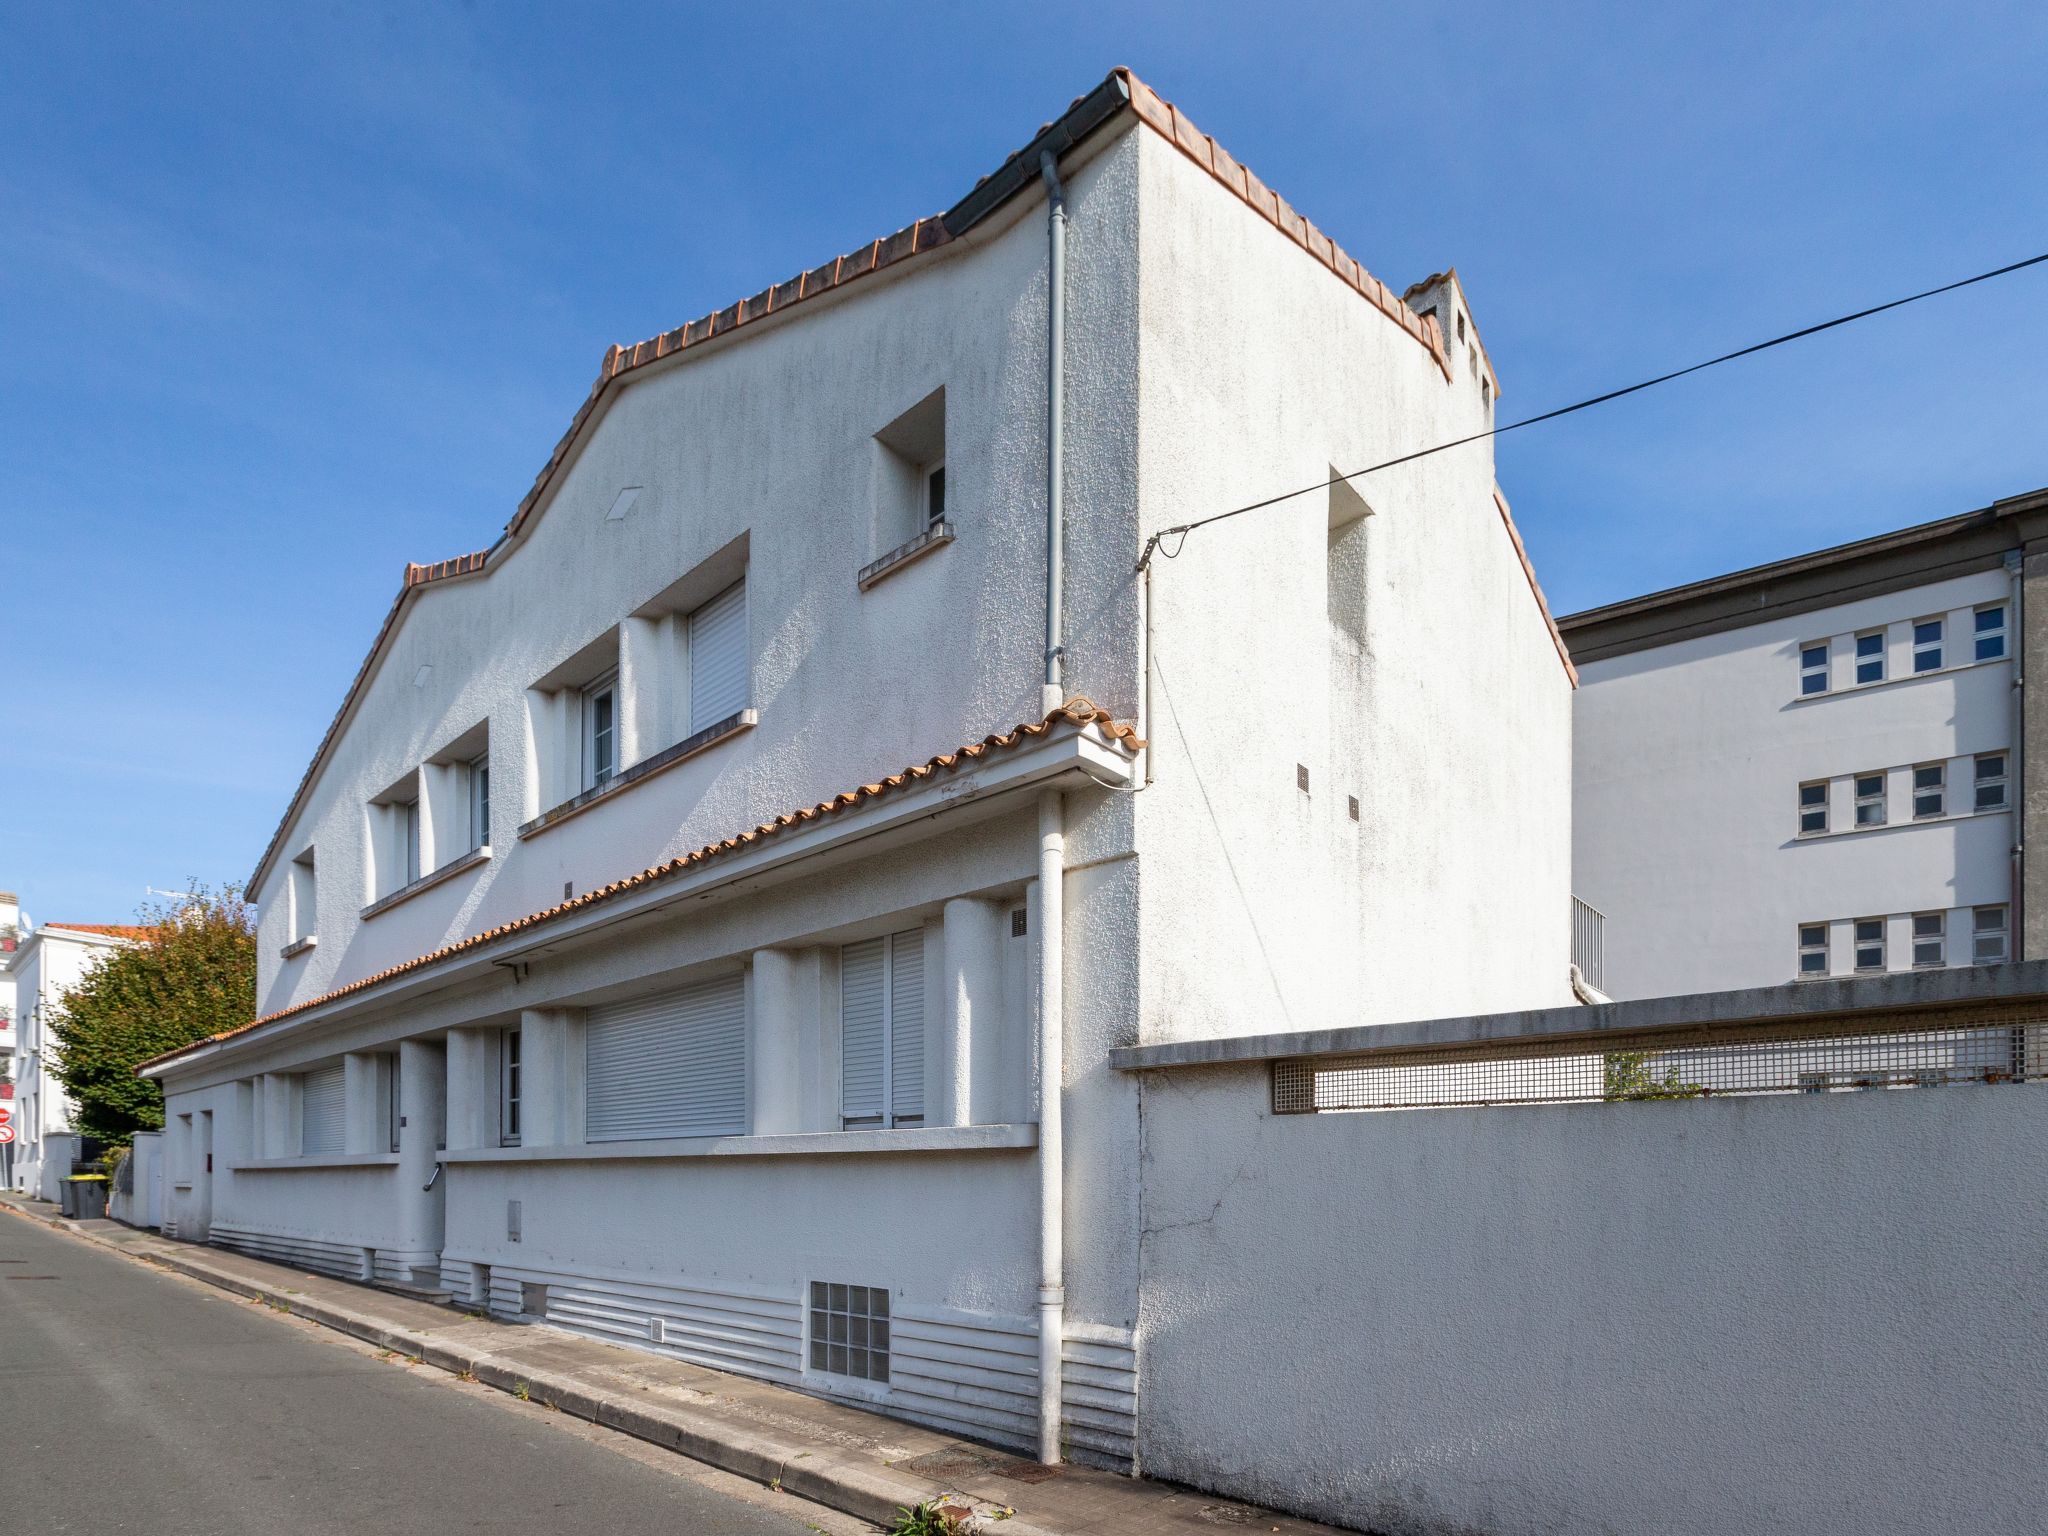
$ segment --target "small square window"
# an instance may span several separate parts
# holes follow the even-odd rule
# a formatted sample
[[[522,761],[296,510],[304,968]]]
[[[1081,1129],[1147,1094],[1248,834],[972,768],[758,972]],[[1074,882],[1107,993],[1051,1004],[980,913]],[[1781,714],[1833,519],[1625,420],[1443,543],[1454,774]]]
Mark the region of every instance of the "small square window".
[[[810,1288],[810,1369],[883,1383],[889,1381],[889,1294],[886,1288],[812,1282]]]
[[[1855,652],[1856,658],[1855,679],[1859,686],[1883,681],[1886,675],[1885,632],[1878,631],[1858,635],[1855,640]]]
[[[1800,659],[1802,696],[1827,692],[1829,684],[1829,649],[1826,641],[1801,647]]]
[[[1854,964],[1857,972],[1878,972],[1886,969],[1885,919],[1857,919],[1854,925]]]
[[[1941,912],[1917,913],[1913,918],[1913,965],[1916,969],[1939,968],[1945,965],[1945,914]]]
[[[1855,823],[1860,827],[1884,825],[1887,819],[1886,804],[1886,775],[1882,772],[1855,776]]]
[[[2003,810],[2007,805],[2006,755],[2001,753],[1976,756],[1974,764],[1974,808],[1979,811]]]
[[[2002,604],[1976,610],[1974,617],[1974,657],[1979,661],[2002,659],[2007,653],[2006,607]]]
[[[1829,786],[1826,780],[1801,784],[1799,791],[1799,832],[1802,837],[1821,834],[1828,832],[1828,806]]]
[[[1940,669],[1943,664],[1944,621],[1937,618],[1916,621],[1913,630],[1913,670],[1916,674]]]
[[[1973,912],[1972,934],[1973,942],[1972,954],[1973,962],[1979,964],[2004,963],[2009,955],[2008,909],[2005,904],[1976,907]]]
[[[1945,764],[1936,763],[1916,766],[1913,771],[1913,815],[1916,820],[1945,815]]]
[[[1826,976],[1829,971],[1829,931],[1826,924],[1803,924],[1798,928],[1798,951],[1799,973],[1802,977]]]

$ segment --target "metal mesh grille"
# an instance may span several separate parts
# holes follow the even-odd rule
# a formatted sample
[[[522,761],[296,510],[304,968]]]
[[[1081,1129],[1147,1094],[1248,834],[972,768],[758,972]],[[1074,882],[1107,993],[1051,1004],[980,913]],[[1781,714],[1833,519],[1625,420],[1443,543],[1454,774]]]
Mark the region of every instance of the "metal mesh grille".
[[[1273,1065],[1273,1109],[1278,1114],[1549,1103],[1632,1102],[1740,1095],[1847,1092],[2038,1080],[2048,1076],[2048,1008],[1972,1010],[1906,1015],[1853,1015],[1791,1025],[1782,1020],[1426,1049],[1389,1050],[1348,1056],[1276,1061]]]

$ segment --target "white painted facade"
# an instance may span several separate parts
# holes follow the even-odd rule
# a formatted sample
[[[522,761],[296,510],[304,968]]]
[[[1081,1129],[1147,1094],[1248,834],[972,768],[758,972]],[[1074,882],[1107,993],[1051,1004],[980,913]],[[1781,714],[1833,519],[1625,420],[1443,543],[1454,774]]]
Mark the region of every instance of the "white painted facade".
[[[103,954],[133,942],[124,936],[46,923],[23,934],[8,971],[14,983],[18,1048],[14,1060],[14,1140],[8,1187],[34,1193],[49,1188],[47,1138],[75,1131],[76,1108],[51,1070],[57,1047],[48,1027],[53,1013],[61,1010],[64,994],[77,985]]]
[[[2018,553],[1958,562],[1948,544],[1932,539],[1912,558],[1926,567],[1817,606],[1772,597],[1796,579],[1824,585],[1849,560],[1814,555],[1794,574],[1767,568],[1705,585],[1563,620],[1583,681],[1575,701],[1574,880],[1576,893],[1605,914],[1606,992],[1620,1000],[1767,985],[1795,979],[2007,961],[2020,955],[2021,725]],[[1588,657],[1584,648],[1625,620],[1603,617],[1633,607],[1665,634]],[[1756,617],[1695,622],[1698,607],[1722,599],[1752,603]]]
[[[1494,386],[1459,347],[1445,370],[1430,347],[1126,108],[1067,151],[1065,685],[1152,741],[1143,750],[1087,714],[1040,716],[1045,558],[1047,202],[1035,179],[948,244],[628,375],[605,391],[535,512],[473,569],[404,596],[258,876],[261,1013],[289,1015],[151,1068],[166,1087],[167,1231],[348,1274],[440,1283],[490,1306],[1015,1444],[1033,1441],[1037,1374],[1042,797],[1063,797],[1064,1437],[1071,1453],[1129,1467],[1135,1456],[1140,1130],[1135,1085],[1106,1066],[1114,1045],[1568,1000],[1570,679],[1497,500],[1484,446],[1198,534],[1143,581],[1132,568],[1153,530],[1484,425]],[[434,960],[411,962],[1023,722],[1034,729],[950,766]],[[886,1382],[834,1369],[815,1284],[887,1295],[891,1357]],[[743,583],[742,707],[703,720],[691,616]],[[889,940],[888,1125],[848,1086],[870,1047],[849,977]],[[877,580],[856,577],[919,530],[914,474],[943,456],[947,536]],[[675,1010],[634,1075],[615,1055],[652,998]],[[1451,967],[1414,961],[1444,928],[1489,935]],[[465,786],[488,753],[488,841],[480,845]],[[617,767],[610,789],[579,799],[592,759]],[[1432,291],[1468,327],[1454,282]],[[516,1141],[508,1053],[518,1030]]]

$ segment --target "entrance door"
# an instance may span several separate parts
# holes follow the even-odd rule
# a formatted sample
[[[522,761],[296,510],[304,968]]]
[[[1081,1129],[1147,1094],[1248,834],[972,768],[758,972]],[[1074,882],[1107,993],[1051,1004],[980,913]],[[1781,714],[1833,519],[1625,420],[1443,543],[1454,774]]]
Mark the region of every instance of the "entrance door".
[[[214,1154],[214,1113],[205,1109],[196,1116],[192,1188],[193,1230],[188,1234],[180,1233],[196,1242],[207,1242],[210,1235]]]

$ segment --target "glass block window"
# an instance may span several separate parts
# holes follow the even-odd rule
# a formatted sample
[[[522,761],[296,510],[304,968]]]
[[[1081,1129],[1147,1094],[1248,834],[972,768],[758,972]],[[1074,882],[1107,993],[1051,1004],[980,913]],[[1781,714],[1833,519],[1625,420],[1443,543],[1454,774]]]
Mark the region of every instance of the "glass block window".
[[[812,1281],[810,1288],[810,1369],[884,1384],[889,1380],[889,1293],[885,1288]]]

